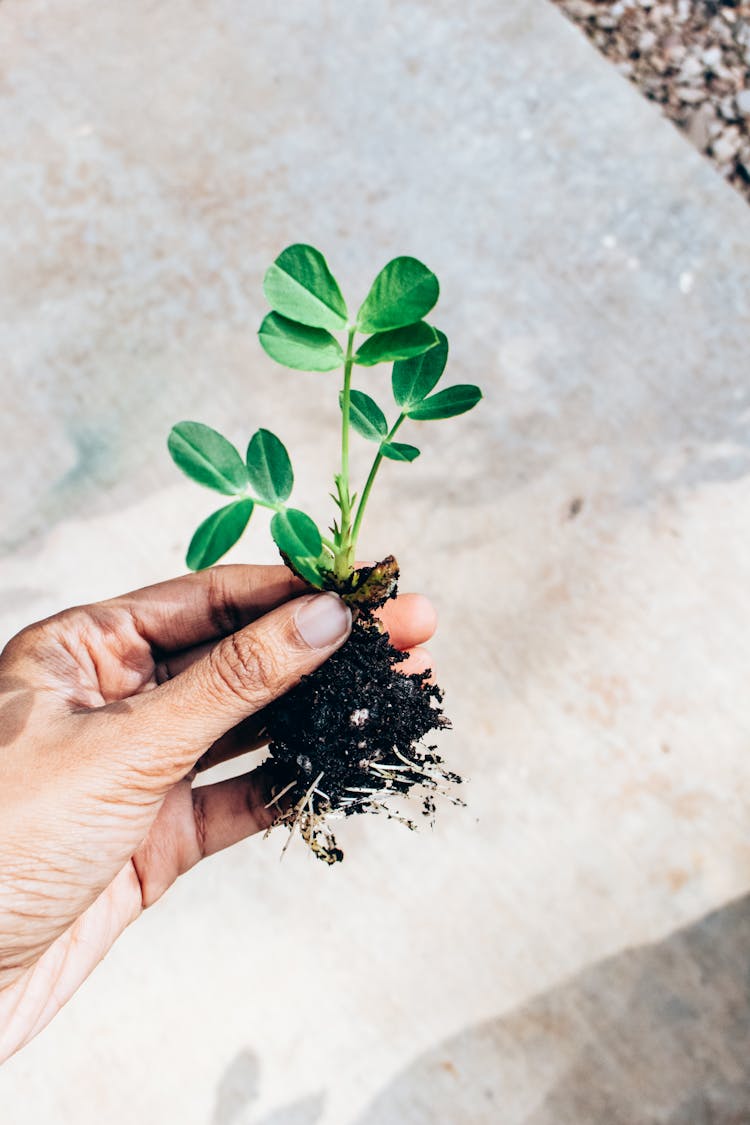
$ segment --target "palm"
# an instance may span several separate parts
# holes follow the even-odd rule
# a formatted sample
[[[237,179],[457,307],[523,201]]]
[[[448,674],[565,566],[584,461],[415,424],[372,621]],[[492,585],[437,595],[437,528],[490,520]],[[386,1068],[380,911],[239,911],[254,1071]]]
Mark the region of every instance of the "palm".
[[[34,779],[32,817],[44,828],[36,835],[28,833],[29,808],[12,797],[19,790],[18,755],[0,757],[0,815],[5,830],[0,846],[0,906],[0,949],[15,953],[0,960],[0,1059],[35,1035],[66,1002],[128,924],[200,858],[272,824],[273,815],[267,808],[269,776],[264,768],[229,781],[193,788],[194,773],[257,746],[263,718],[258,710],[206,737],[197,714],[196,732],[180,744],[167,724],[149,724],[149,699],[166,699],[159,713],[171,715],[168,690],[199,671],[223,641],[301,591],[283,568],[222,567],[94,606],[68,611],[18,636],[0,659],[0,690],[12,698],[0,710],[0,720],[14,709],[25,718],[4,742],[24,741],[24,790]],[[407,596],[392,605],[385,617],[394,643],[405,649],[430,637],[435,623],[423,600]],[[416,651],[415,666],[424,663]]]

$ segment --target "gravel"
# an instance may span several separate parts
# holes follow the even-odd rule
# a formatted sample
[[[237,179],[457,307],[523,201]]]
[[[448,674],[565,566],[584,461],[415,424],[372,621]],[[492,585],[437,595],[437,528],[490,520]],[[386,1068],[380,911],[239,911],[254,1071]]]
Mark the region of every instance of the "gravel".
[[[580,26],[606,57],[650,99],[662,105],[664,112],[715,165],[722,175],[750,199],[750,12],[750,3],[743,0],[552,0]]]

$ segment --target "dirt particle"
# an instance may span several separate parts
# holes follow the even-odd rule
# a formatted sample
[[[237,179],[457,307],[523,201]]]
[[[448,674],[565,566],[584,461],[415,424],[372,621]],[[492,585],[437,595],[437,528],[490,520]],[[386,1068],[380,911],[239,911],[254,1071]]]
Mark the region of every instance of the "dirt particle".
[[[568,503],[567,518],[571,520],[575,519],[580,513],[584,504],[583,498],[579,497],[575,497]]]

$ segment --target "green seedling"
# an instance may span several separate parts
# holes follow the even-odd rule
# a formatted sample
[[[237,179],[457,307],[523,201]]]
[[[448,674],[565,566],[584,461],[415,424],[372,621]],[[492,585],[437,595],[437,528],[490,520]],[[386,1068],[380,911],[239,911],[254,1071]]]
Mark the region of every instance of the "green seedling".
[[[240,539],[257,507],[272,511],[270,529],[274,542],[295,571],[315,588],[349,587],[355,572],[354,558],[366,508],[383,459],[409,464],[419,456],[419,448],[394,439],[406,422],[446,419],[468,411],[482,398],[478,386],[457,384],[435,392],[449,358],[446,335],[424,321],[439,299],[438,278],[414,257],[397,257],[381,270],[355,317],[351,320],[342,293],[321,252],[300,243],[284,250],[265,274],[264,291],[272,310],[263,320],[258,335],[265,352],[276,362],[296,370],[325,373],[344,368],[339,398],[342,416],[340,469],[334,480],[335,517],[326,536],[308,514],[288,505],[294,482],[292,464],[283,442],[268,429],[259,429],[251,436],[245,459],[227,439],[201,422],[184,421],[172,428],[168,444],[173,460],[185,474],[201,484],[233,499],[200,524],[186,553],[189,568],[200,569],[216,563]],[[385,410],[369,395],[353,387],[355,368],[393,363],[391,385],[396,417],[390,423]],[[373,462],[359,497],[353,492],[350,477],[350,443],[352,431],[377,446]]]
[[[340,370],[341,456],[332,494],[336,512],[325,535],[310,515],[288,504],[295,483],[292,465],[285,444],[269,429],[258,429],[250,438],[245,458],[228,439],[200,422],[182,421],[171,429],[168,449],[177,466],[191,479],[231,499],[201,523],[188,546],[187,565],[195,570],[213,565],[240,539],[257,507],[271,511],[270,532],[286,564],[312,588],[336,590],[360,612],[359,632],[372,639],[378,634],[371,613],[394,593],[399,571],[392,555],[372,567],[357,569],[354,562],[363,520],[382,462],[412,463],[421,450],[396,438],[406,423],[448,419],[472,409],[481,399],[480,388],[466,383],[436,390],[447,366],[448,342],[445,334],[425,320],[437,303],[440,288],[436,276],[415,257],[396,257],[379,272],[355,316],[351,316],[341,291],[322,254],[309,245],[297,244],[287,247],[265,273],[263,288],[271,310],[265,317],[257,334],[264,351],[276,362],[291,369],[324,374]],[[333,812],[367,811],[379,802],[372,796],[387,788],[405,792],[411,784],[426,784],[426,776],[440,760],[435,754],[403,756],[429,728],[425,721],[410,741],[403,732],[396,757],[382,745],[372,748],[361,730],[356,733],[356,775],[326,788],[322,776],[331,776],[330,758],[336,747],[347,761],[354,753],[341,737],[329,738],[328,757],[319,771],[315,755],[303,754],[297,777],[286,784],[285,793],[298,787],[305,800],[292,805],[294,817],[279,804],[280,819],[300,827],[304,836],[322,858],[339,857],[329,834],[320,835],[320,819]],[[390,380],[393,403],[383,406],[354,385],[356,369],[392,363]],[[353,489],[350,472],[350,445],[353,433],[375,446],[372,464],[359,492]],[[391,648],[381,668],[382,677],[415,680],[392,669],[399,658]],[[291,692],[285,714],[294,711],[300,728],[313,722]],[[422,705],[439,698],[439,689],[429,688],[423,675],[419,685]],[[347,701],[354,714],[370,715],[372,708]],[[270,745],[276,759],[284,760],[283,746],[280,740]],[[355,635],[341,653],[363,639]],[[446,723],[434,719],[432,730]]]

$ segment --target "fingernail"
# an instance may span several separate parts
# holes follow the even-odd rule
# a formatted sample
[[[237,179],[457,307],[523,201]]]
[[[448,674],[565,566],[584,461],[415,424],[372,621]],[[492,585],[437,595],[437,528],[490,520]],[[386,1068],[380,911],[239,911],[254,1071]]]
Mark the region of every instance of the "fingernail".
[[[300,606],[295,619],[298,630],[304,641],[313,649],[321,649],[329,647],[346,638],[351,630],[351,610],[335,593],[326,593],[312,597]]]

